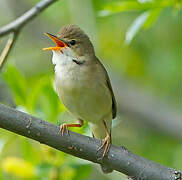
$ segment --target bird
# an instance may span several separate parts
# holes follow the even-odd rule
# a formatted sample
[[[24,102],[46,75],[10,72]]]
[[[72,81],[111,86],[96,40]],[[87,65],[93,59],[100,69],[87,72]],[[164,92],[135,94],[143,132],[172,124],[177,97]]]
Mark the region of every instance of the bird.
[[[62,136],[64,136],[64,133],[68,134],[68,127],[82,127],[86,120],[92,132],[93,137],[98,138],[103,140],[98,150],[103,149],[103,157],[107,156],[111,143],[111,131],[112,121],[116,116],[117,112],[117,108],[116,101],[109,77],[107,72],[105,68],[101,62],[97,57],[95,53],[94,47],[91,41],[86,33],[77,25],[72,24],[70,25],[66,25],[61,28],[57,35],[54,35],[50,33],[44,33],[55,43],[55,47],[42,48],[45,50],[51,50],[53,54],[52,58],[52,62],[54,65],[55,75],[54,86],[57,93],[61,101],[65,106],[69,113],[70,113],[77,119],[78,123],[72,124],[67,124],[65,123],[60,126],[60,131]],[[107,170],[102,169],[106,172]]]

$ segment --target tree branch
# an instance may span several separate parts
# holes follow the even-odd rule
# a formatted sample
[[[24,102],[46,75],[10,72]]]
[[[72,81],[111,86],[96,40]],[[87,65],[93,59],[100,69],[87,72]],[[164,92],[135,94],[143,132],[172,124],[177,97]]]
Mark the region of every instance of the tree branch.
[[[161,104],[158,100],[153,97],[151,97],[141,90],[142,89],[138,90],[135,86],[132,86],[127,82],[114,77],[112,83],[114,85],[115,93],[117,98],[118,106],[118,110],[122,113],[132,118],[133,119],[137,119],[142,120],[142,123],[147,123],[156,129],[161,130],[166,133],[182,139],[182,133],[181,129],[182,125],[182,114],[176,111],[174,108],[168,107],[164,104]],[[35,18],[39,13],[48,7],[48,6],[57,1],[58,0],[43,0],[38,3],[31,9],[17,19],[1,28],[0,29],[0,37],[1,37],[10,33],[15,33],[13,32],[19,31],[29,22]],[[3,50],[6,55],[4,59],[2,55],[1,53],[0,67],[1,69],[1,64],[5,61],[12,48],[12,46]],[[15,40],[11,43],[15,44]],[[136,104],[137,101],[137,106]]]
[[[8,24],[1,28],[0,29],[0,37],[1,37],[11,32],[19,31],[22,27],[26,25],[29,21],[33,19],[45,9],[53,3],[57,1],[58,0],[43,0],[38,3],[32,8],[24,14],[12,22]]]
[[[5,64],[7,58],[15,43],[18,35],[18,31],[12,33],[10,38],[8,39],[4,49],[3,50],[0,56],[0,69],[2,69],[4,64]]]
[[[162,179],[181,179],[181,172],[175,171],[175,170],[160,165],[133,154],[124,148],[112,146],[109,153],[109,158],[102,161],[98,159],[99,155],[97,149],[101,141],[74,133],[70,132],[70,136],[61,137],[58,131],[58,127],[49,123],[9,108],[8,108],[0,104],[0,127],[33,139],[65,152],[81,158],[86,159],[99,164],[103,163],[116,170],[124,173],[127,175],[142,179]],[[181,124],[181,119],[182,115],[174,111],[171,111],[170,108],[163,106],[159,106],[157,101],[149,98],[138,91],[128,86],[118,86],[121,82],[117,83],[118,88],[118,101],[120,111],[133,118],[143,119],[147,122],[160,129],[167,131],[176,136],[182,137]],[[42,11],[57,0],[42,0],[31,9],[14,21],[5,26],[0,29],[0,37],[1,37],[10,33],[14,33],[13,37],[8,40],[0,59],[0,64],[4,64],[7,57],[14,44],[17,37],[17,32],[21,30],[24,26],[34,18]]]
[[[45,9],[50,5],[58,0],[42,0],[42,1],[38,3],[32,8],[24,14],[12,22],[8,24],[1,28],[0,29],[0,37],[1,37],[10,33],[12,33],[12,37],[8,39],[7,43],[2,53],[1,52],[0,61],[0,69],[2,69],[3,65],[4,65],[7,58],[14,45],[17,38],[18,34],[23,27],[24,26],[30,21],[32,20]]]
[[[117,171],[121,172],[129,176],[133,176],[139,179],[144,180],[148,179],[153,180],[175,180],[181,176],[181,172],[158,164],[149,160],[143,158],[132,153],[123,147],[117,147],[112,145],[108,154],[108,158],[101,159],[102,152],[97,151],[100,144],[100,140],[85,136],[69,131],[69,135],[62,136],[59,132],[59,127],[50,123],[16,110],[5,106],[0,104],[0,128],[6,129],[10,131],[14,132],[18,134],[35,140],[54,148],[77,157],[91,161],[95,163],[102,164]]]

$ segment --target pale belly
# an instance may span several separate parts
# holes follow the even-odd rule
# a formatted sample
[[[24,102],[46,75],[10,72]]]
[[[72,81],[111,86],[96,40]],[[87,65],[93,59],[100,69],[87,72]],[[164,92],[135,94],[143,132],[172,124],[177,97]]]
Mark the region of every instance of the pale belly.
[[[111,114],[112,106],[112,100],[110,92],[108,88],[104,82],[100,80],[95,77],[90,78],[81,71],[76,70],[76,72],[73,71],[75,70],[66,71],[63,68],[60,75],[56,77],[55,84],[56,90],[63,104],[65,105],[69,112],[73,114],[76,118],[84,120],[89,122],[96,123],[97,123],[105,118],[109,114]]]

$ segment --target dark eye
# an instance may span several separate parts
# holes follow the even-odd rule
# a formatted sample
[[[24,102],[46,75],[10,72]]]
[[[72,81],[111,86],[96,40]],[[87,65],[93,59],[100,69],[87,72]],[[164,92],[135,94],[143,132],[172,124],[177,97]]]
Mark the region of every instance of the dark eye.
[[[75,40],[71,40],[70,43],[71,45],[75,45],[76,43],[76,41]]]

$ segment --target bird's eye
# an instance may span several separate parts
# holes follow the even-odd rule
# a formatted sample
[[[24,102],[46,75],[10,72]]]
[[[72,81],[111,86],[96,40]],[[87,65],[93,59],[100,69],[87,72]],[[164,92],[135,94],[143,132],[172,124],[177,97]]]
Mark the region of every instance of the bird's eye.
[[[70,43],[71,45],[75,45],[76,43],[76,41],[75,40],[71,40]]]

